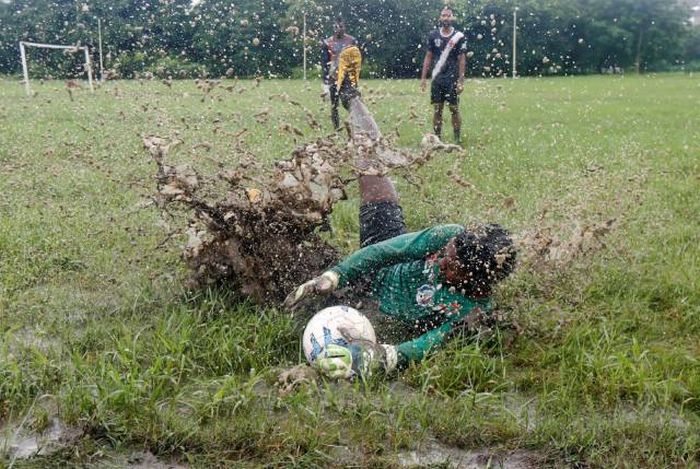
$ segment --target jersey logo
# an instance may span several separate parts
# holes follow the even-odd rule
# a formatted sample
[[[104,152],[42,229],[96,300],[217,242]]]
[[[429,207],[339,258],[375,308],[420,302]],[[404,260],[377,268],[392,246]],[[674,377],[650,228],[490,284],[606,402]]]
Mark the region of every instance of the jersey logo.
[[[432,305],[436,289],[433,286],[425,284],[417,289],[416,298],[416,303],[421,307],[426,307]]]
[[[451,303],[441,303],[434,306],[432,310],[437,313],[443,314],[449,317],[460,313],[462,309],[462,305],[456,301]]]
[[[442,44],[442,39],[438,38],[437,37],[434,41],[435,47],[440,48]]]

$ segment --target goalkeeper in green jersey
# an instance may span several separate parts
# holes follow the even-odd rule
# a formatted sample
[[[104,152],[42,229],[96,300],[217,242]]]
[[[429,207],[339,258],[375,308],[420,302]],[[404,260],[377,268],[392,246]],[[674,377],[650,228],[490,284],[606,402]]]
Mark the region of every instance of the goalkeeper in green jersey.
[[[405,330],[420,331],[397,345],[353,342],[346,346],[335,345],[328,347],[313,365],[332,378],[381,372],[389,373],[414,361],[419,361],[443,343],[453,330],[479,309],[489,311],[492,288],[512,272],[516,261],[516,253],[510,233],[497,224],[484,224],[470,230],[456,224],[441,225],[408,234],[398,196],[392,181],[386,176],[364,175],[359,178],[361,205],[359,213],[361,248],[319,276],[301,285],[286,298],[284,306],[293,309],[307,298],[330,293],[342,287],[358,289],[361,296],[376,303],[380,314],[406,326]],[[357,95],[350,103],[350,120],[357,123],[358,129],[374,139],[379,138],[378,127]]]
[[[388,178],[380,176],[363,176],[360,180],[362,203],[360,210],[360,228],[361,248],[318,277],[298,287],[287,299],[287,307],[293,307],[309,296],[329,293],[339,287],[361,285],[367,298],[377,300],[379,312],[422,332],[418,336],[396,345],[383,344],[377,347],[367,343],[352,343],[348,346],[333,346],[313,364],[331,377],[350,376],[349,366],[355,374],[382,372],[388,373],[413,361],[418,361],[442,344],[452,331],[479,308],[486,313],[490,307],[489,297],[495,284],[509,275],[515,266],[516,254],[510,234],[499,225],[489,224],[468,230],[462,226],[453,224],[438,226],[407,234],[402,213],[394,187]]]

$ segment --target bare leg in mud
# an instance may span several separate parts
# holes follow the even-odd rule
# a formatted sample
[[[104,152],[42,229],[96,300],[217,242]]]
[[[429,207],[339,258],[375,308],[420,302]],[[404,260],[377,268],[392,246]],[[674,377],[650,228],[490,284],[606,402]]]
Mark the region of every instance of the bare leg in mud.
[[[360,236],[360,247],[365,247],[388,239],[406,233],[406,229],[402,209],[399,204],[399,197],[393,183],[387,176],[379,174],[370,175],[365,174],[360,176],[358,180],[361,200],[359,214]],[[381,139],[381,134],[374,119],[358,95],[351,98],[348,103],[349,118],[351,138],[361,143],[364,138],[376,142]],[[362,166],[371,162],[359,162],[358,166]]]
[[[444,103],[437,103],[434,105],[433,124],[433,129],[434,133],[438,138],[442,139],[441,132],[442,128],[443,116],[442,117],[443,111]]]
[[[459,111],[459,107],[456,105],[450,105],[449,108],[451,112],[452,118],[452,123],[455,142],[459,145],[461,142],[461,117]]]

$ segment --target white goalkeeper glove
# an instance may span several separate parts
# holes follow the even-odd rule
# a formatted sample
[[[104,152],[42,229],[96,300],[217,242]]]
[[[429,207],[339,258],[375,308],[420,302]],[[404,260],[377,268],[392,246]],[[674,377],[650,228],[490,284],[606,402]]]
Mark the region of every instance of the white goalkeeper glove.
[[[328,294],[337,288],[339,281],[339,274],[330,270],[311,280],[306,282],[295,289],[295,291],[289,294],[284,301],[284,306],[289,309],[292,309],[296,306],[303,300],[310,297],[321,294]]]

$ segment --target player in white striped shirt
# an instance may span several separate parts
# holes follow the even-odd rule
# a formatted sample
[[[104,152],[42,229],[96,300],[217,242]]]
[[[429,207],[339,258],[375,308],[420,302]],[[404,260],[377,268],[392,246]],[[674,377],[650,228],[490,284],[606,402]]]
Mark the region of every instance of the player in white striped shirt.
[[[427,49],[423,64],[421,79],[421,89],[425,91],[427,83],[428,71],[432,69],[431,102],[434,106],[433,125],[434,133],[441,138],[442,130],[442,115],[445,101],[447,102],[452,115],[452,124],[456,144],[461,144],[461,118],[459,112],[459,94],[463,91],[466,66],[466,39],[463,33],[455,29],[452,25],[454,18],[451,7],[445,7],[440,14],[440,28],[431,32],[426,45]]]

